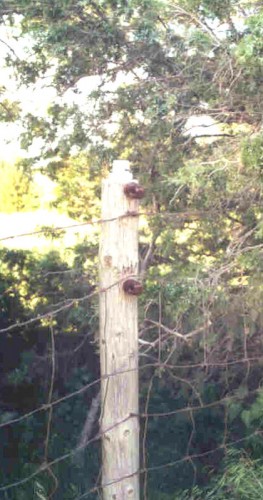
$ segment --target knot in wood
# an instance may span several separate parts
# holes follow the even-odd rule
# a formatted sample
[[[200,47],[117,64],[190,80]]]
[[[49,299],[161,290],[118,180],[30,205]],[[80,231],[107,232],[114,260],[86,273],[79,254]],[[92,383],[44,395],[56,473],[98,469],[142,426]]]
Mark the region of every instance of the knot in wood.
[[[140,295],[143,291],[143,287],[141,282],[133,278],[128,278],[130,279],[125,280],[123,284],[123,288],[124,292],[130,295]]]
[[[143,198],[145,191],[145,189],[136,182],[129,182],[131,183],[127,183],[124,187],[124,192],[128,198],[135,199],[139,199]]]

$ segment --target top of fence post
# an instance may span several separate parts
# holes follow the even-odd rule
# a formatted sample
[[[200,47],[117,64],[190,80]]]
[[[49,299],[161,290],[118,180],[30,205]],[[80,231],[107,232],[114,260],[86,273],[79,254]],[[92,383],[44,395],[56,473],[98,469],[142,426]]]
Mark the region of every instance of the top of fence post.
[[[109,176],[111,179],[113,178],[120,181],[121,182],[128,182],[132,180],[133,180],[133,175],[131,171],[130,170],[130,162],[127,160],[115,160],[113,163],[112,170]]]

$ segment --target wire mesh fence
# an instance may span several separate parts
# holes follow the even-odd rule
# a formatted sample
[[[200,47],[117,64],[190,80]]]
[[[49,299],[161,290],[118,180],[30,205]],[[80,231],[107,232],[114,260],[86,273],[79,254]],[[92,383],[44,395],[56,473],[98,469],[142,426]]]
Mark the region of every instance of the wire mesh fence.
[[[174,325],[165,317],[164,308],[167,288],[173,284],[161,279],[158,284],[158,292],[152,300],[148,298],[141,303],[139,353],[140,357],[139,371],[141,387],[139,420],[141,427],[141,465],[137,473],[140,478],[142,499],[161,498],[161,493],[166,490],[165,483],[179,487],[186,484],[185,478],[191,477],[191,491],[202,479],[202,468],[215,470],[232,449],[262,448],[262,430],[259,401],[262,393],[262,367],[263,353],[260,345],[255,346],[246,326],[247,314],[243,314],[244,323],[238,349],[235,353],[231,338],[218,335],[214,328],[211,304],[221,276],[235,266],[235,258],[255,248],[246,243],[249,235],[245,233],[231,249],[219,268],[210,270],[209,279],[210,295],[203,300],[198,327],[188,331],[180,325],[180,315]],[[82,302],[88,309],[90,300],[97,300],[99,295],[108,292],[93,284],[91,293],[73,298],[66,298],[45,307],[43,311],[24,320],[15,321],[0,329],[0,333],[12,335],[14,331],[22,332],[34,325],[44,323],[49,333],[48,349],[43,358],[46,365],[47,378],[42,403],[28,412],[15,411],[15,417],[3,409],[0,430],[3,435],[4,455],[9,446],[8,437],[16,435],[21,442],[30,430],[36,436],[40,425],[40,453],[30,464],[30,459],[23,457],[23,448],[16,448],[24,463],[27,459],[27,472],[18,473],[15,479],[3,478],[0,493],[2,498],[22,498],[23,488],[35,491],[36,498],[62,498],[60,489],[64,476],[57,466],[67,463],[67,471],[76,467],[85,475],[85,460],[82,453],[87,452],[90,461],[94,452],[97,457],[97,473],[90,472],[89,487],[74,485],[73,491],[68,491],[67,498],[81,499],[91,497],[100,498],[103,486],[101,480],[98,445],[103,435],[99,427],[100,403],[100,375],[76,389],[59,396],[56,388],[58,373],[58,358],[65,356],[74,356],[87,340],[92,345],[94,333],[88,331],[71,352],[56,351],[56,337],[58,333],[55,321]],[[65,274],[77,280],[81,271],[67,269],[62,271],[54,270],[44,270],[36,278],[55,277],[60,281]],[[74,420],[74,406],[77,398],[90,394],[84,406],[85,419]],[[68,443],[67,433],[63,439],[64,423],[66,418],[74,428],[75,442]],[[152,485],[157,477],[160,482],[160,497],[153,494]],[[193,279],[198,293],[202,294],[203,284],[196,275]],[[14,291],[11,285],[2,290],[1,300]],[[62,436],[59,446],[55,445],[58,422]],[[119,372],[105,374],[106,379],[116,376]],[[69,416],[63,409],[64,404],[69,404]],[[145,217],[147,213],[129,214],[120,217],[135,215]],[[13,465],[20,460],[18,455],[12,458]],[[109,287],[119,286],[119,280]],[[130,419],[133,415],[127,414],[126,419]],[[256,245],[260,251],[263,245]],[[97,225],[105,221],[97,220]],[[115,425],[123,424],[123,420]]]

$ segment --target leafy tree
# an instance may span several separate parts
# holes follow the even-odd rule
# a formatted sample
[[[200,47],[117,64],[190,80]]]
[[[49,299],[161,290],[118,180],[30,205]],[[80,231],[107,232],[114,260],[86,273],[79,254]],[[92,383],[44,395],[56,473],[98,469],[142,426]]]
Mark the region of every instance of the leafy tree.
[[[3,161],[0,165],[1,184],[0,189],[0,212],[7,213],[13,213],[19,211],[29,211],[38,207],[39,202],[37,192],[29,175],[25,172],[17,165],[11,165]]]

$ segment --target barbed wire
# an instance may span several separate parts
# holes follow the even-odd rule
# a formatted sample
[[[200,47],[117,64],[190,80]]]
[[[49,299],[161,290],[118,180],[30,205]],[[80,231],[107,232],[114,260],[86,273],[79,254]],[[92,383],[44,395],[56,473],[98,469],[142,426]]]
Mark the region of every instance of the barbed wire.
[[[58,314],[58,313],[67,309],[98,294],[103,293],[107,290],[119,284],[123,280],[119,280],[106,289],[99,289],[88,294],[82,297],[67,300],[62,302],[62,307],[57,307],[60,303],[52,305],[55,309],[25,321],[16,323],[0,330],[0,333],[8,332],[18,327],[26,326],[43,319],[49,319]],[[164,366],[171,369],[204,368],[211,366],[222,366],[220,367],[232,366],[238,364],[259,362],[262,358],[262,356],[255,356],[253,357],[246,357],[241,359],[226,361],[228,362],[221,362],[214,361],[210,363],[199,363],[175,365],[170,365],[167,363],[163,364],[159,362],[157,367],[162,367]],[[38,412],[48,409],[51,405],[43,405],[37,409],[36,409],[22,417],[17,418],[0,425],[0,428],[13,423],[19,422],[23,419],[33,415]],[[187,334],[181,334],[161,325],[162,328],[170,335],[177,336],[185,340],[197,333],[203,330],[203,326]],[[151,320],[146,320],[151,322],[155,326],[159,326],[159,323]],[[58,402],[68,399],[71,395],[60,399]],[[78,391],[72,394],[72,396],[79,393]],[[58,403],[53,401],[52,405]],[[155,365],[146,365],[150,367]]]
[[[1,329],[0,328],[0,333],[5,333],[21,327],[27,326],[33,323],[40,321],[44,319],[49,319],[70,308],[95,296],[105,292],[109,290],[123,282],[128,277],[126,276],[113,283],[105,288],[101,288],[91,292],[84,296],[75,298],[70,298],[57,303],[52,305],[54,309],[49,311],[42,314],[38,314],[37,316],[24,321],[18,322]]]
[[[0,329],[0,333],[6,333],[11,331],[17,328],[24,327],[39,321],[53,317],[66,310],[97,295],[106,291],[106,289],[97,289],[81,297],[69,298],[54,304],[49,304],[52,309],[27,320],[19,321],[4,328]],[[235,264],[235,260],[233,258],[254,250],[259,250],[263,249],[263,244],[258,244],[256,245],[251,245],[243,248],[239,248],[230,252],[226,257],[227,262],[219,267],[213,274],[212,279],[215,285],[218,281],[221,275],[233,268]],[[126,277],[119,280],[108,287],[111,288],[121,283],[125,279],[127,279],[127,275]],[[187,334],[185,335],[178,334],[178,332],[173,332],[173,335],[183,337],[187,340]],[[231,256],[233,262],[229,262]],[[157,322],[150,320],[153,324]],[[195,333],[199,333],[199,329],[195,332]],[[7,289],[10,290],[10,287]],[[193,332],[190,334],[193,335]]]
[[[113,222],[124,218],[131,217],[155,217],[159,218],[163,217],[167,217],[171,218],[176,217],[195,217],[199,215],[204,214],[211,215],[211,211],[178,211],[174,212],[168,211],[159,212],[151,211],[143,211],[141,212],[129,211],[123,214],[121,214],[115,217],[103,219],[92,219],[86,222],[75,223],[63,226],[58,226],[54,227],[50,226],[45,226],[41,229],[33,230],[35,231],[26,232],[18,234],[14,234],[6,236],[0,238],[0,241],[4,241],[31,236],[48,233],[47,231],[55,232],[64,231],[77,228],[79,227],[99,225],[104,223]]]
[[[248,396],[254,395],[263,390],[261,384],[259,387],[253,390],[248,390],[245,395],[235,394],[218,399],[218,400],[203,404],[178,408],[176,410],[163,412],[142,412],[138,415],[129,414],[129,417],[136,416],[147,419],[152,418],[159,418],[178,415],[178,414],[197,411],[217,406],[235,400],[241,400]],[[50,401],[36,409],[22,416],[0,424],[0,428],[6,427],[15,423],[19,423],[39,412],[48,410],[54,406],[66,401],[77,395],[81,394],[87,390],[101,383],[102,379],[107,379],[118,375],[134,371],[136,369],[127,369],[123,370],[119,370],[110,374],[108,374],[88,384],[77,390],[54,401]],[[193,367],[203,367],[203,364],[187,365],[167,365],[160,363],[152,363],[139,367],[139,370],[151,368],[160,369],[173,369],[185,367],[189,368]],[[220,362],[220,366],[226,367],[238,363],[242,363],[262,360],[263,356],[256,358],[251,358],[229,362]],[[212,366],[218,365],[218,363],[214,362],[209,365]],[[149,400],[149,396],[147,399],[148,402],[146,406],[148,409]],[[149,389],[150,391],[151,384],[150,383]],[[52,461],[50,465],[54,465]]]
[[[128,415],[120,421],[110,426],[102,432],[101,432],[94,437],[89,440],[85,445],[81,445],[77,447],[73,450],[69,452],[64,454],[57,458],[47,463],[43,462],[43,464],[35,471],[31,474],[21,480],[15,481],[5,486],[0,487],[0,492],[7,491],[15,487],[23,485],[35,477],[42,472],[46,471],[53,466],[73,456],[80,451],[84,449],[89,445],[94,442],[99,440],[105,434],[120,425],[124,423],[132,417]]]
[[[254,397],[261,393],[262,389],[261,381],[257,388],[248,390],[243,393],[228,394],[214,401],[204,402],[198,396],[191,381],[175,375],[175,379],[179,382],[188,384],[192,389],[193,393],[199,402],[198,404],[189,404],[184,407],[162,412],[149,411],[150,396],[153,380],[155,376],[159,377],[166,370],[174,371],[178,370],[203,369],[219,367],[226,370],[231,366],[242,364],[249,365],[256,363],[262,363],[263,355],[251,356],[245,355],[241,359],[214,360],[210,362],[206,359],[200,363],[187,363],[177,364],[160,362],[160,358],[153,363],[148,363],[140,367],[138,371],[149,369],[154,370],[148,389],[148,394],[144,411],[137,415],[129,414],[126,418],[114,425],[116,427],[130,418],[139,418],[145,420],[143,447],[142,451],[144,458],[142,468],[133,474],[144,475],[144,498],[147,499],[148,475],[152,472],[173,467],[187,462],[191,464],[193,469],[193,482],[195,482],[196,470],[195,460],[208,456],[220,450],[224,451],[255,436],[262,436],[262,431],[257,430],[247,436],[227,442],[227,408],[230,403],[245,400],[249,397]],[[192,426],[185,456],[177,460],[154,466],[147,467],[146,440],[149,419],[163,419],[188,413]],[[194,436],[196,432],[194,413],[221,406],[225,407],[225,429],[222,443],[213,449],[200,453],[191,454],[190,450]],[[59,479],[53,471],[53,467],[73,456],[90,445],[100,440],[104,434],[100,432],[90,439],[84,445],[78,446],[68,452],[48,461],[46,453],[42,464],[32,473],[22,478],[0,487],[0,492],[4,493],[12,489],[25,485],[42,473],[47,472],[54,482],[53,487],[54,492],[59,486]],[[49,394],[48,402],[22,416],[9,420],[0,424],[0,429],[23,421],[43,411],[48,412],[49,420],[46,438],[46,451],[48,445],[52,414],[52,409],[59,404],[69,400],[78,395],[82,394],[89,389],[100,386],[103,376],[94,381],[54,401],[51,400],[51,394]],[[159,343],[160,329],[171,338],[177,335],[183,340],[184,335],[173,329],[167,327],[161,323],[161,314],[158,321],[152,320],[152,327],[156,328]],[[107,484],[94,486],[75,499],[80,499],[102,490]],[[120,284],[123,280],[119,280],[106,289],[98,289],[81,298],[82,301],[100,293],[104,293],[108,289]],[[77,301],[68,299],[69,302],[54,310],[54,315],[72,305]],[[52,312],[47,312],[39,318],[32,318],[24,323],[28,324],[41,318],[52,319]],[[202,324],[199,329],[185,334],[186,339],[199,332],[204,328]],[[122,373],[118,371],[105,375],[104,379],[108,379]],[[126,475],[111,483],[122,481]],[[54,358],[54,344],[50,356]],[[122,370],[123,374],[135,370]]]
[[[122,481],[125,479],[133,476],[139,474],[157,471],[169,467],[173,467],[182,463],[209,455],[223,449],[229,448],[235,445],[251,439],[253,437],[263,435],[263,431],[259,431],[260,427],[259,427],[247,436],[232,441],[228,443],[223,443],[211,450],[200,453],[184,456],[183,458],[163,464],[140,469],[132,474],[125,475],[118,479],[90,489],[84,494],[86,495],[105,487]],[[24,478],[0,487],[0,492],[4,492],[27,483],[43,472],[44,472],[53,466],[73,456],[87,447],[91,444],[101,439],[102,436],[129,420],[133,415],[128,415],[118,422],[112,425],[92,438],[84,445],[80,445],[73,450],[47,463],[44,462],[37,470]],[[85,497],[82,496],[75,499],[78,500]]]
[[[42,234],[47,232],[47,230],[55,232],[58,231],[65,231],[67,230],[85,226],[92,226],[96,224],[100,224],[113,221],[127,217],[133,215],[139,216],[139,213],[131,213],[127,212],[129,213],[115,217],[107,219],[102,219],[92,220],[85,222],[75,223],[63,226],[58,226],[54,227],[50,226],[45,226],[44,228],[29,232],[26,232],[14,235],[11,235],[0,238],[0,241],[4,241],[12,239],[20,238]]]
[[[82,394],[95,386],[100,384],[102,380],[107,379],[122,374],[133,372],[137,370],[133,368],[116,371],[105,375],[85,385],[79,389],[61,397],[49,403],[45,403],[21,416],[9,420],[4,422],[0,423],[0,429],[12,425],[16,423],[20,423],[38,413],[45,411],[52,407],[69,400],[78,395]],[[169,364],[155,362],[153,363],[147,363],[137,369],[140,371],[145,370],[150,368],[171,370],[190,369],[200,368],[201,369],[212,367],[219,367],[227,369],[228,367],[243,364],[252,363],[250,364],[258,363],[263,361],[263,354],[260,356],[244,358],[231,361],[220,362],[214,361],[210,363]],[[208,407],[216,406],[222,402],[236,398],[243,399],[237,395],[235,396],[227,396],[216,401],[208,404]],[[207,406],[203,404],[196,407],[185,408],[173,411],[167,414],[181,413],[195,409],[202,409]],[[167,415],[162,413],[149,414],[149,417]],[[261,387],[251,391],[249,393],[256,393],[261,390],[262,387]],[[146,416],[146,414],[142,413],[142,417]]]
[[[225,450],[226,448],[230,448],[245,441],[249,440],[256,436],[263,436],[263,431],[257,430],[245,437],[230,442],[227,446],[223,443],[211,450],[186,456],[180,459],[166,463],[161,465],[149,467],[147,469],[143,468],[131,474],[128,474],[120,478],[102,485],[94,487],[85,492],[81,495],[73,499],[76,500],[80,500],[106,487],[111,485],[116,484],[124,480],[132,477],[136,475],[139,475],[160,470],[167,468],[175,467],[184,463],[188,461],[190,462],[194,460],[194,459],[206,457],[217,452],[221,450]]]
[[[80,227],[87,226],[93,226],[97,224],[100,225],[104,223],[112,222],[126,218],[131,217],[142,217],[171,218],[194,218],[202,215],[210,217],[211,215],[211,210],[185,210],[183,211],[178,211],[174,212],[170,211],[158,211],[160,212],[152,211],[144,211],[140,212],[134,211],[128,211],[125,213],[114,217],[102,219],[91,219],[90,221],[61,226],[51,227],[53,226],[46,226],[41,229],[36,230],[22,233],[5,236],[0,238],[0,241],[4,241],[42,234],[46,233],[47,230],[55,232],[63,230],[64,231]],[[246,237],[253,233],[257,227],[259,227],[262,221],[258,221],[255,227],[250,231],[248,235],[243,235]],[[64,271],[54,271],[53,274],[57,273],[70,272],[74,272],[74,270],[66,270]],[[53,272],[48,272],[47,275],[52,273]]]

